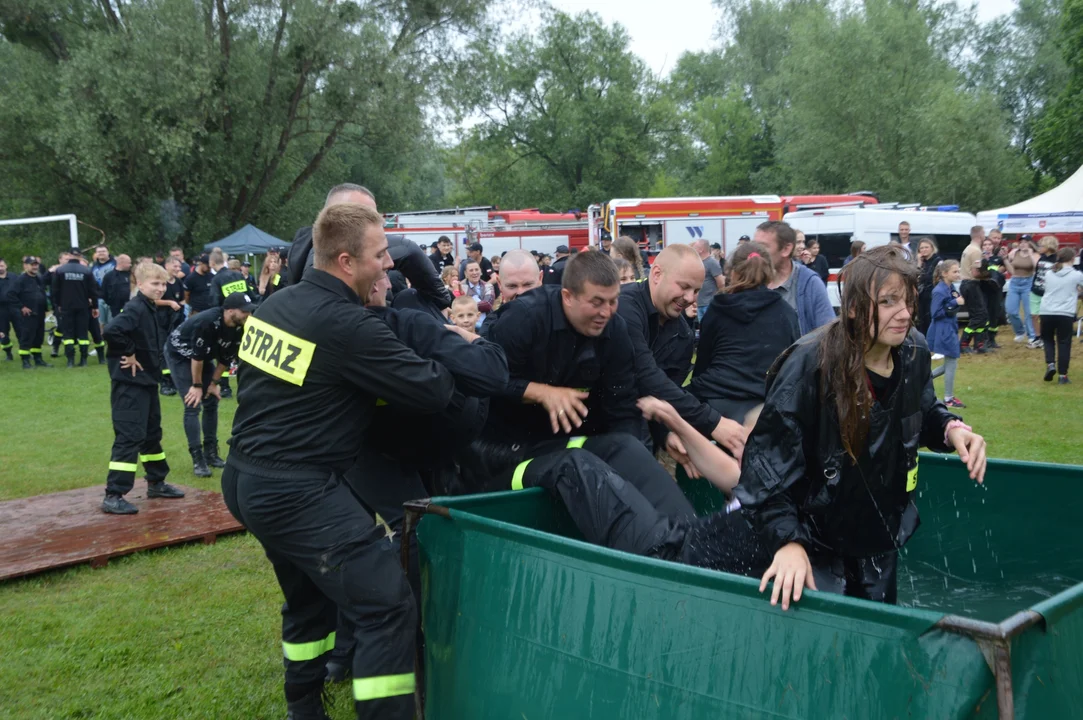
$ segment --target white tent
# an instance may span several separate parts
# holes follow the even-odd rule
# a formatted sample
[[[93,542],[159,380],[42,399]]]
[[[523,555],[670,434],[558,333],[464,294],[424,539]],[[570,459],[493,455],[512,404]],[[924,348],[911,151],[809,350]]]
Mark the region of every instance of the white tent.
[[[1009,234],[1054,232],[1083,232],[1083,167],[1060,185],[1040,195],[1008,207],[977,213],[978,222],[987,228],[998,227],[1004,232]]]

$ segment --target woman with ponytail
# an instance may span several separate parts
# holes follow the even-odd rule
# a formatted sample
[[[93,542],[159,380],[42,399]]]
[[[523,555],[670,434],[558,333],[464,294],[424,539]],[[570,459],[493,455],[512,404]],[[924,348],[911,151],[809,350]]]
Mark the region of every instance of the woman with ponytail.
[[[775,275],[769,253],[763,245],[754,241],[740,244],[727,263],[726,292],[714,296],[710,311],[704,316],[693,377],[688,390],[700,400],[712,406],[725,417],[743,424],[749,412],[764,402],[766,373],[776,358],[800,337],[797,314],[779,293],[767,287]]]
[[[801,339],[780,357],[768,375],[765,405],[744,452],[740,481],[733,492],[774,560],[761,579],[761,591],[773,580],[771,602],[787,609],[808,588],[888,603],[896,602],[896,565],[898,552],[918,526],[918,515],[912,497],[918,486],[918,446],[941,452],[957,451],[971,478],[981,483],[986,468],[985,442],[937,399],[931,379],[930,352],[923,336],[912,328],[917,301],[917,269],[896,246],[887,245],[860,254],[844,268],[840,317]]]

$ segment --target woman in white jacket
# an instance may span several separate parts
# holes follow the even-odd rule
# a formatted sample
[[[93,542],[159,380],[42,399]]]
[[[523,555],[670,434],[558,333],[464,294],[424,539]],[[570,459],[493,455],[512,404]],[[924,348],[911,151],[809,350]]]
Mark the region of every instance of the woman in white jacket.
[[[1059,373],[1059,384],[1069,384],[1068,369],[1071,349],[1072,327],[1076,317],[1077,299],[1083,284],[1083,274],[1071,266],[1076,255],[1071,248],[1061,248],[1056,255],[1056,265],[1045,275],[1044,290],[1040,306],[1041,330],[1047,367],[1043,380],[1049,382]]]

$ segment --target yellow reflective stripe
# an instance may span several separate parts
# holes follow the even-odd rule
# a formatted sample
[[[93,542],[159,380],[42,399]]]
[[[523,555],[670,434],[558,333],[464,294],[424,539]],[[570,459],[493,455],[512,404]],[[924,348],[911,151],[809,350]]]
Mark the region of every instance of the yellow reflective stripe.
[[[109,470],[113,470],[125,472],[136,472],[137,468],[137,463],[128,463],[112,461],[109,464]]]
[[[910,492],[916,489],[918,477],[918,460],[915,460],[915,465],[907,474],[907,480],[906,491]]]
[[[139,461],[145,463],[147,462],[164,461],[166,458],[164,451],[159,453],[145,455],[141,454],[139,456]]]
[[[90,343],[89,340],[79,340],[78,343],[80,345],[84,345],[89,346]]]
[[[163,375],[170,375],[171,371],[167,368],[163,368],[161,371],[162,376]]]
[[[523,477],[527,467],[533,459],[528,459],[528,460],[521,462],[516,468],[513,475],[511,483],[511,490],[523,490]]]
[[[63,345],[71,345],[75,344],[75,340],[71,339],[67,339],[63,340]]]
[[[412,694],[415,689],[415,676],[413,672],[396,675],[392,675],[353,679],[353,688],[355,701],[366,701],[401,695]]]
[[[376,407],[386,406],[388,405],[387,401],[381,398],[377,398],[376,403]]]
[[[221,287],[223,296],[227,297],[232,294],[240,292],[242,293],[247,290],[247,283],[243,280],[239,280],[224,284]]]
[[[283,650],[285,658],[292,661],[304,661],[313,660],[330,651],[334,648],[336,633],[332,632],[326,637],[319,640],[303,643],[290,643],[283,641]]]
[[[276,274],[273,279],[272,284],[277,287],[280,283],[281,278],[280,274]]]
[[[30,354],[30,350],[25,350],[20,348],[17,353],[22,356],[29,356]]]
[[[244,335],[238,355],[239,358],[267,374],[289,383],[299,386],[303,385],[316,348],[316,344],[293,335],[252,315],[246,322]]]
[[[588,437],[582,436],[577,436],[569,439],[566,446],[568,449],[579,448],[583,447]]]

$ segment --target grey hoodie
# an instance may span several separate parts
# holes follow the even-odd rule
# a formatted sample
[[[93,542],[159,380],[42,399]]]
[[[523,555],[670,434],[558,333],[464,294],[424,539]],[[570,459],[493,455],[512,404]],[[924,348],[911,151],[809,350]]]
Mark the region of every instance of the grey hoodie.
[[[1067,265],[1056,271],[1051,270],[1046,273],[1044,280],[1045,287],[1040,306],[1039,315],[1062,315],[1075,317],[1076,313],[1078,288],[1083,287],[1083,273]]]

